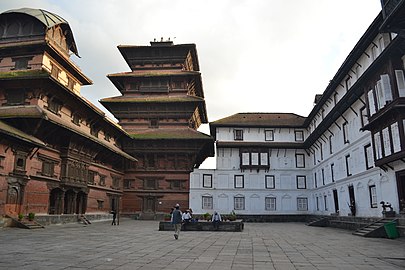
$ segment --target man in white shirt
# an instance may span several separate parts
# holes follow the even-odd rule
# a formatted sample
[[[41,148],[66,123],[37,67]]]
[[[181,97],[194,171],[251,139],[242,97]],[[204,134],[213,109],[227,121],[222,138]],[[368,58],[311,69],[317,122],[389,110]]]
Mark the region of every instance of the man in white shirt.
[[[213,215],[212,216],[212,221],[214,229],[217,230],[219,229],[219,225],[222,220],[221,215],[217,212],[215,211]]]

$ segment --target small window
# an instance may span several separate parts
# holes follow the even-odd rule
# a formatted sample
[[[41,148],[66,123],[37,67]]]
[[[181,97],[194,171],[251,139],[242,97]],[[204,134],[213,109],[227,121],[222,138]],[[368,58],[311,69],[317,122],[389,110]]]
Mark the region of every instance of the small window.
[[[106,184],[106,176],[102,175],[100,175],[99,184],[101,186],[105,186]]]
[[[235,175],[234,178],[234,188],[244,188],[244,176],[242,175]]]
[[[324,210],[327,211],[328,211],[328,206],[327,195],[324,195]]]
[[[303,131],[295,131],[295,141],[304,141],[304,138]]]
[[[120,189],[120,182],[121,182],[119,177],[112,177],[112,188],[116,189]]]
[[[104,201],[102,200],[97,200],[97,206],[99,210],[102,210],[104,207]]]
[[[295,155],[296,159],[296,168],[305,168],[305,155],[303,154],[297,154]]]
[[[235,129],[234,132],[234,140],[243,140],[243,130],[239,129]]]
[[[42,169],[41,174],[45,176],[52,177],[54,176],[54,171],[55,163],[51,161],[45,160],[43,160],[42,163]]]
[[[56,114],[58,114],[60,109],[61,109],[62,105],[62,103],[58,100],[54,98],[49,98],[48,101],[48,110]]]
[[[125,179],[124,182],[124,188],[127,189],[131,189],[133,186],[133,180],[129,179]]]
[[[180,190],[182,187],[182,181],[180,180],[171,180],[170,183],[170,189]]]
[[[297,188],[298,189],[306,189],[306,176],[296,176]]]
[[[244,210],[245,208],[245,198],[241,196],[237,196],[235,197],[234,198],[234,210]]]
[[[273,175],[266,175],[265,178],[265,188],[268,189],[275,189],[275,176]]]
[[[322,184],[325,185],[325,172],[323,168],[322,168],[321,172],[322,180]]]
[[[95,179],[95,172],[93,171],[88,171],[87,174],[87,183],[91,185],[94,185]]]
[[[266,197],[265,200],[265,210],[270,211],[276,211],[276,198],[274,197]]]
[[[308,199],[306,198],[298,197],[297,200],[297,210],[300,211],[307,211],[308,209]]]
[[[360,109],[360,113],[361,127],[363,127],[368,123],[368,119],[367,110],[365,106]]]
[[[210,174],[204,174],[203,177],[203,187],[206,188],[212,188],[212,175]]]
[[[211,196],[202,196],[202,209],[213,209],[213,197]]]
[[[351,176],[352,175],[350,169],[350,154],[348,155],[346,155],[345,158],[346,172],[347,176]]]
[[[332,156],[333,152],[333,146],[332,139],[332,135],[330,135],[329,138],[329,152]]]
[[[145,179],[144,182],[144,188],[147,189],[157,189],[157,180],[153,179]]]
[[[372,149],[371,144],[366,144],[368,145],[364,146],[365,159],[366,167],[367,170],[373,168],[374,161],[373,157],[373,153]]]
[[[377,195],[376,186],[374,185],[370,185],[369,188],[370,203],[370,207],[372,208],[376,208],[378,207],[377,200]]]
[[[149,127],[152,128],[157,128],[159,127],[159,123],[158,119],[150,119],[150,123]]]
[[[12,59],[15,64],[14,70],[22,70],[29,69],[28,65],[28,61],[32,59],[32,57],[21,57],[19,58],[14,58]]]
[[[14,89],[12,90],[8,90],[6,93],[7,105],[21,105],[25,104],[25,94],[24,90],[20,89]]]
[[[332,182],[335,182],[334,170],[334,166],[333,162],[330,166],[331,172],[331,178]]]
[[[344,122],[342,128],[343,126],[343,134],[344,144],[345,144],[349,143],[348,136],[348,123],[346,122]]]
[[[272,130],[265,130],[265,141],[274,141],[274,131]]]

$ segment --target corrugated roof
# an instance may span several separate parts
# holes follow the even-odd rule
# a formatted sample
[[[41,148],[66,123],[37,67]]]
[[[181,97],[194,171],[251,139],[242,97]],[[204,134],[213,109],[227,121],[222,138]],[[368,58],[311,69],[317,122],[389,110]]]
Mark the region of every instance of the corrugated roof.
[[[229,126],[242,127],[246,126],[273,127],[302,127],[306,118],[292,113],[240,113],[227,117],[226,117],[210,123],[210,126],[216,126],[214,127],[225,126]]]
[[[213,139],[209,135],[202,133],[190,128],[185,129],[150,129],[138,130],[135,132],[129,132],[131,137],[134,139],[143,140],[164,140],[168,139],[173,140],[183,140],[198,139],[202,139],[206,140]]]

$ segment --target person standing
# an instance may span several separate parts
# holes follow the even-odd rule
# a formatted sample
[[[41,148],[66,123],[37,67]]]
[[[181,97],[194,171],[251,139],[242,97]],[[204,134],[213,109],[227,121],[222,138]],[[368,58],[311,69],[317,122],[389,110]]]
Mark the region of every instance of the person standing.
[[[110,225],[116,225],[116,216],[117,214],[115,210],[112,210],[111,212],[113,216],[112,217],[112,224]]]
[[[172,224],[174,225],[174,229],[175,233],[174,234],[174,238],[177,240],[179,236],[181,228],[182,222],[182,213],[179,208],[179,204],[176,204],[172,214]]]
[[[215,230],[218,230],[219,229],[219,225],[222,220],[221,215],[217,212],[216,213],[216,210],[212,216],[212,223]]]

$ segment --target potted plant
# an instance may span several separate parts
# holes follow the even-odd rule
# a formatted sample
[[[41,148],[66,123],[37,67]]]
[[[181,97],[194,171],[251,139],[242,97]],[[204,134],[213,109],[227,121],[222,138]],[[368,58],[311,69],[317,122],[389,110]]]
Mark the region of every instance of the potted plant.
[[[171,214],[165,214],[164,217],[164,221],[170,221],[171,219]]]
[[[35,217],[35,213],[31,212],[28,214],[28,219],[31,221],[33,221]]]
[[[20,222],[23,218],[25,216],[21,213],[19,213],[18,215],[18,219]]]
[[[211,219],[211,215],[207,212],[208,213],[204,213],[203,216],[204,220],[209,221]]]
[[[232,210],[228,218],[230,221],[235,221],[236,219],[236,213],[233,211]]]

